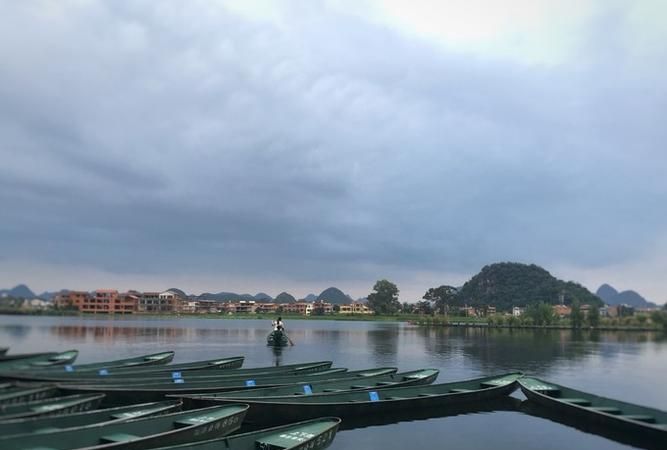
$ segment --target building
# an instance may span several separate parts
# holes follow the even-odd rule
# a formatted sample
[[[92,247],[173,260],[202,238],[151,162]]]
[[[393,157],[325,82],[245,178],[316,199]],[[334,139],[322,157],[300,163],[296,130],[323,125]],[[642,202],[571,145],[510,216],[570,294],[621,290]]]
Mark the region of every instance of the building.
[[[333,305],[330,303],[321,300],[319,301],[315,301],[312,305],[312,310],[314,314],[332,314],[333,312]]]
[[[256,313],[276,313],[280,305],[276,303],[257,303],[256,306]]]
[[[554,315],[555,315],[561,318],[570,316],[571,312],[571,308],[568,306],[563,305],[559,304],[560,305],[554,305],[553,308]]]
[[[512,316],[517,317],[521,316],[524,312],[525,308],[515,306],[512,310]]]
[[[158,300],[160,300],[160,306],[164,312],[181,312],[184,302],[187,302],[188,299],[186,294],[182,290],[172,288],[166,291],[162,292],[158,295]]]
[[[308,302],[297,302],[293,303],[282,304],[283,312],[288,313],[304,315],[311,315],[313,308],[313,304]]]
[[[70,291],[57,294],[54,300],[54,305],[58,308],[75,308],[81,311],[84,303],[88,303],[90,298],[90,294],[85,291]]]
[[[339,314],[372,314],[373,312],[367,305],[361,302],[351,302],[353,303],[340,305]]]

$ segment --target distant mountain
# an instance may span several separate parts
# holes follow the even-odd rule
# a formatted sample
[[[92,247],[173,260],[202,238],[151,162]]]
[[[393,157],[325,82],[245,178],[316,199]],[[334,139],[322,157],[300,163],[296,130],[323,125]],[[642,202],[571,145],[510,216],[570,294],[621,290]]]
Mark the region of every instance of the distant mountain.
[[[598,289],[595,294],[602,299],[606,304],[611,304],[612,299],[616,297],[619,293],[617,290],[608,284],[602,284]]]
[[[530,265],[506,262],[488,265],[464,285],[458,293],[458,302],[472,306],[494,305],[499,311],[509,311],[514,306],[527,306],[542,302],[557,305],[562,294],[565,305],[577,300],[580,304],[603,305],[602,300],[582,286],[573,282],[566,282],[553,277],[548,271],[534,264]]]
[[[57,295],[62,294],[69,292],[69,290],[67,289],[60,289],[62,290],[52,292],[46,291],[38,295],[38,298],[49,301],[53,301]]]
[[[307,302],[313,302],[317,300],[318,296],[314,294],[310,293],[312,294],[308,294],[303,300]]]
[[[337,288],[331,287],[324,290],[317,298],[318,301],[322,301],[327,302],[333,304],[347,304],[351,303],[352,299],[347,295]]]
[[[623,304],[638,308],[649,308],[658,306],[654,303],[649,301],[633,290],[628,290],[620,292],[608,284],[603,284],[597,291],[597,295],[606,303],[610,305],[618,305]]]
[[[274,300],[275,303],[284,303],[282,304],[288,303],[292,303],[296,302],[296,301],[295,297],[290,294],[286,292],[281,292]]]
[[[240,294],[229,292],[221,292],[217,293],[204,293],[198,296],[199,299],[204,300],[213,300],[221,302],[225,302],[245,300],[255,300],[254,296],[247,294]]]
[[[0,297],[10,297],[19,298],[32,299],[38,297],[24,284],[20,284],[11,289],[6,289],[0,290]]]
[[[262,292],[258,293],[254,296],[255,301],[256,300],[262,302],[272,302],[273,300],[273,298],[267,294]]]

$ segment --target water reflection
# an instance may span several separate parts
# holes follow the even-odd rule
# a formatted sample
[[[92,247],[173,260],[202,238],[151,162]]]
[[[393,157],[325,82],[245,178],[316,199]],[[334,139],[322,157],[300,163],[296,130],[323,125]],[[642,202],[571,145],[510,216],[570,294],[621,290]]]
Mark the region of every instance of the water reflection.
[[[629,433],[615,428],[583,420],[581,418],[561,413],[553,409],[544,406],[530,400],[526,400],[520,403],[519,410],[523,413],[532,416],[541,418],[570,427],[575,428],[586,433],[601,436],[620,443],[651,450],[664,450],[667,446],[667,442],[653,440],[640,434]]]

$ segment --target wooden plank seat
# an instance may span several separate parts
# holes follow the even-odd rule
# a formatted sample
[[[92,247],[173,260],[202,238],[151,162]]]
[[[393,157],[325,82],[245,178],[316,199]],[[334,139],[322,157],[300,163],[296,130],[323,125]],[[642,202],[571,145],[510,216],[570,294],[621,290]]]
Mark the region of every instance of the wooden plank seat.
[[[619,408],[611,406],[591,406],[590,409],[600,412],[602,412],[615,415],[619,415],[621,414],[621,410]]]
[[[120,433],[115,433],[103,436],[100,439],[101,443],[109,443],[124,442],[139,439],[139,436],[118,432]]]
[[[657,421],[656,420],[653,416],[640,414],[630,414],[628,415],[622,415],[622,417],[631,420],[639,421],[649,423],[654,423]],[[662,426],[665,427],[665,425]]]
[[[581,406],[589,406],[592,404],[589,400],[581,398],[559,398],[559,400],[565,402]]]

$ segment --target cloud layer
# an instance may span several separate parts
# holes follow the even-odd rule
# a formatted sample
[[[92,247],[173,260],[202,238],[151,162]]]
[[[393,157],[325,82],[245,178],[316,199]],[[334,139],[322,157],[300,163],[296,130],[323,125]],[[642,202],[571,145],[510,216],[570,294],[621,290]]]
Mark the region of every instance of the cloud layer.
[[[262,279],[278,279],[287,284],[369,286],[380,277],[396,277],[411,294],[427,290],[418,280],[447,282],[450,274],[472,274],[485,264],[500,260],[517,260],[559,267],[576,279],[576,270],[613,277],[617,269],[646,259],[651,273],[666,260],[654,258],[656,243],[664,241],[667,222],[666,143],[667,90],[663,75],[667,45],[649,34],[640,39],[631,33],[637,19],[622,3],[594,3],[567,59],[556,64],[541,64],[444,46],[371,17],[309,2],[283,5],[271,20],[211,2],[35,2],[2,2],[0,34],[0,155],[1,259],[6,268],[16,260],[63,267],[87,267],[127,277],[220,276],[233,285],[236,278],[264,290]],[[650,285],[653,294],[667,287],[664,283]],[[76,284],[76,270],[62,284]]]

